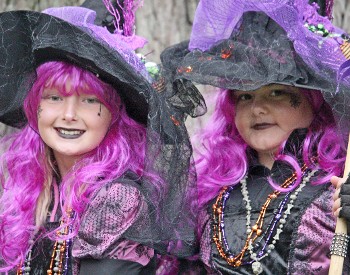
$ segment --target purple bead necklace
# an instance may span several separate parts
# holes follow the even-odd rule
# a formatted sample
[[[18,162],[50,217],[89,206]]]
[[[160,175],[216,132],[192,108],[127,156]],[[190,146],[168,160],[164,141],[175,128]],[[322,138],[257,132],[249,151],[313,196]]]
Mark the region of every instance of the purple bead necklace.
[[[274,216],[264,232],[260,237],[256,247],[257,251],[255,252],[251,241],[249,244],[248,250],[250,254],[251,261],[242,261],[241,265],[252,265],[252,267],[254,274],[261,274],[263,271],[260,261],[261,260],[269,255],[274,248],[283,230],[283,228],[290,211],[294,206],[294,202],[299,193],[314,174],[315,170],[309,173],[305,171],[302,176],[303,178],[301,183],[296,190],[288,192],[280,203],[278,207],[274,212]],[[222,211],[220,211],[220,221],[218,225],[220,229],[222,238],[222,242],[225,253],[229,255],[232,255],[231,251],[226,238],[224,218],[226,204],[232,191],[237,186],[231,186],[226,189],[222,196]],[[241,182],[241,191],[245,202],[247,222],[246,221],[248,235],[252,232],[251,224],[251,208],[248,190],[246,181],[247,179],[247,175]],[[259,246],[263,239],[265,239],[264,246]],[[287,208],[285,209],[286,204]],[[273,235],[275,231],[275,235]]]

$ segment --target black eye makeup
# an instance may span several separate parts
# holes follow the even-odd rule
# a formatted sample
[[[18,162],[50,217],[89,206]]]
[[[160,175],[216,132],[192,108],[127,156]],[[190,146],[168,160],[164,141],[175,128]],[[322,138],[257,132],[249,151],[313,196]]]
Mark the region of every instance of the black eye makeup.
[[[291,107],[292,107],[296,109],[297,108],[301,105],[302,99],[301,101],[301,96],[298,94],[294,93],[290,93],[290,103]]]
[[[297,108],[301,105],[302,100],[301,99],[301,95],[288,89],[276,89],[271,92],[271,96],[275,96],[274,97],[278,96],[282,96],[284,95],[289,96],[290,100],[289,102],[291,107],[296,109]]]

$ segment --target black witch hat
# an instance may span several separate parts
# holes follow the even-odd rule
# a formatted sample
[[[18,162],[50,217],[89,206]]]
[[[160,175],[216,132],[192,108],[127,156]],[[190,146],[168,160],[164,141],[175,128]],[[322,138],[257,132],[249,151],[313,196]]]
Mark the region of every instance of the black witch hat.
[[[150,84],[151,80],[144,65],[130,46],[130,40],[123,39],[123,34],[109,32],[106,28],[95,25],[95,12],[82,7],[65,7],[48,9],[42,13],[31,11],[15,11],[0,13],[0,24],[1,28],[0,37],[1,41],[0,48],[0,121],[11,126],[21,126],[26,121],[21,111],[22,103],[28,91],[35,80],[36,76],[35,70],[40,64],[50,61],[65,61],[75,64],[92,72],[100,77],[100,79],[114,86],[125,103],[128,114],[137,121],[147,124],[148,106],[153,90]]]

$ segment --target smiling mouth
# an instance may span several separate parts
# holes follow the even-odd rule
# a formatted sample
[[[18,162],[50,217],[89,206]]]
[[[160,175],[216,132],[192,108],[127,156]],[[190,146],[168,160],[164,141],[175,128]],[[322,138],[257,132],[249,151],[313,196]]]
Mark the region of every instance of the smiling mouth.
[[[83,130],[73,129],[59,128],[55,128],[59,136],[66,139],[74,139],[78,138],[82,135],[83,135],[85,131]]]
[[[264,130],[272,127],[276,124],[264,123],[259,123],[255,124],[251,127],[255,130]]]

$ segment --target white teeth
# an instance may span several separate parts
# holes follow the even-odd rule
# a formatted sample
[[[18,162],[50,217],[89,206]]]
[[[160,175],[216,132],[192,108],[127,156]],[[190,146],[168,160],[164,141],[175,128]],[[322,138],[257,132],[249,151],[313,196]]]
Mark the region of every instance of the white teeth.
[[[83,131],[74,130],[70,131],[72,130],[67,130],[59,129],[59,132],[65,135],[77,135],[82,134]]]

